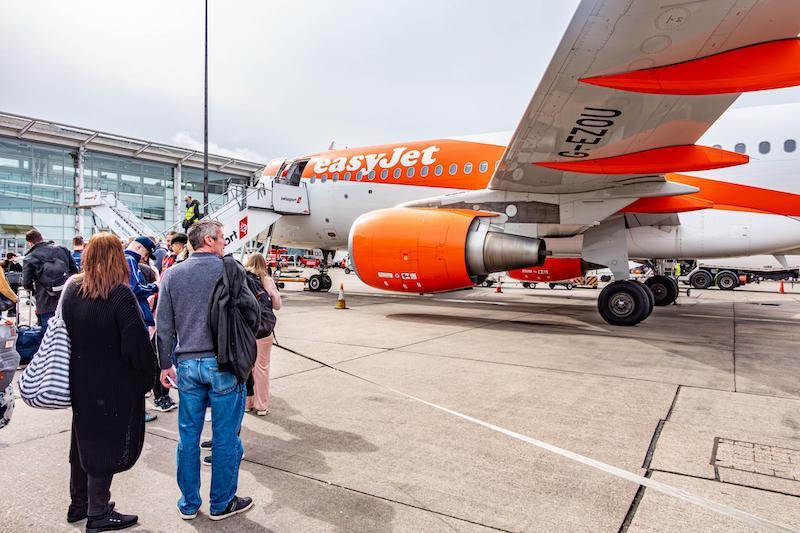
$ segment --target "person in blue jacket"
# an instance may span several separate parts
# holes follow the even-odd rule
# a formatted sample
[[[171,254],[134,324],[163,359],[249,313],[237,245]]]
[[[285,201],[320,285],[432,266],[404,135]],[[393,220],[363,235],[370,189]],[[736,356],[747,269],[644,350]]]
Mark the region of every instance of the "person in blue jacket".
[[[158,292],[158,286],[154,283],[147,283],[140,271],[138,266],[141,259],[148,260],[155,250],[155,243],[149,238],[145,236],[140,236],[133,240],[128,246],[125,251],[126,262],[128,267],[130,287],[136,297],[142,312],[145,324],[149,327],[155,326],[154,318],[149,306],[148,297]]]

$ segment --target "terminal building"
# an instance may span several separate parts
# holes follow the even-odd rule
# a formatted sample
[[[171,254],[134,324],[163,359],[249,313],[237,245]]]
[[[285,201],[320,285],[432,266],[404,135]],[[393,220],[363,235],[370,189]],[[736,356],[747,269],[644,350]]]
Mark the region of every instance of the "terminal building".
[[[184,211],[183,197],[188,193],[203,203],[203,152],[79,127],[0,112],[0,251],[24,251],[24,234],[34,226],[41,231],[45,239],[68,246],[75,235],[87,237],[99,228],[90,210],[76,208],[81,191],[102,191],[112,193],[155,231],[164,231],[175,226],[179,229]],[[253,184],[260,177],[264,164],[209,154],[209,211],[224,203],[226,191],[231,184]]]

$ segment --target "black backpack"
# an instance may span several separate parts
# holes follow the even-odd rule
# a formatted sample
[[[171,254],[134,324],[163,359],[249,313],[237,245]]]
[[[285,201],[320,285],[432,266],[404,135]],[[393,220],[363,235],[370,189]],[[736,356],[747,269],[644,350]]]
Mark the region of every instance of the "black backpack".
[[[44,258],[39,266],[36,276],[36,285],[45,289],[52,296],[59,295],[70,275],[69,265],[65,254],[68,252],[56,246],[48,245],[48,257]]]
[[[268,292],[264,289],[260,279],[254,274],[248,271],[247,280],[248,286],[250,290],[255,296],[258,302],[260,311],[260,317],[258,330],[256,333],[256,339],[266,338],[272,334],[276,321],[276,317],[273,310],[271,297]]]
[[[219,367],[234,374],[241,384],[246,381],[255,363],[257,353],[255,332],[256,334],[260,321],[260,312],[258,303],[248,286],[246,271],[242,265],[231,256],[224,256],[223,261],[223,272],[211,294],[209,320],[217,359]]]

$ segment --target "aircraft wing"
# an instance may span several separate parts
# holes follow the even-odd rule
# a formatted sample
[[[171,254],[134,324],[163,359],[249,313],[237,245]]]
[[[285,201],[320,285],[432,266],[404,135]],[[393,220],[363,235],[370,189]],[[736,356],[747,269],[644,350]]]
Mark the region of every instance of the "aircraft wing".
[[[583,0],[576,11],[489,184],[489,190],[537,193],[578,193],[646,182],[663,182],[665,172],[702,170],[744,163],[748,157],[714,148],[693,146],[695,142],[743,91],[767,89],[798,84],[800,0],[705,0],[690,2],[667,0]]]

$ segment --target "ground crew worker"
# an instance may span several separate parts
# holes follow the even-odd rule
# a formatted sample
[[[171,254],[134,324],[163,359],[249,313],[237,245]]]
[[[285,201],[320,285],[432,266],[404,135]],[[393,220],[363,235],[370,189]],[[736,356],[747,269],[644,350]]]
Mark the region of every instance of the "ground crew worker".
[[[184,229],[186,230],[194,224],[198,220],[201,218],[200,207],[198,200],[193,200],[190,195],[185,195],[185,205],[186,207],[185,218],[182,224]]]
[[[680,262],[677,262],[675,265],[673,270],[675,278],[679,278],[681,275],[681,266]]]

